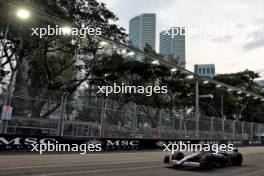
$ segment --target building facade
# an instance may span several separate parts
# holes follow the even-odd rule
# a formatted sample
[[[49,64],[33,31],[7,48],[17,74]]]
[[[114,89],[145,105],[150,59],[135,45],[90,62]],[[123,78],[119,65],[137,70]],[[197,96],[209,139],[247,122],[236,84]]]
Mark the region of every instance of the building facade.
[[[178,64],[183,67],[185,67],[186,60],[185,44],[185,29],[181,27],[173,27],[169,29],[170,30],[160,32],[160,45],[159,50],[160,48],[160,53],[164,55],[167,59],[174,58],[178,60]]]
[[[194,72],[200,76],[207,77],[214,77],[215,75],[215,65],[213,64],[197,64],[199,65],[195,65],[194,68]]]
[[[135,47],[136,47],[142,50],[145,48],[146,44],[150,45],[151,46],[153,50],[155,50],[156,42],[156,14],[149,13],[145,13],[132,18],[129,22],[129,39]]]

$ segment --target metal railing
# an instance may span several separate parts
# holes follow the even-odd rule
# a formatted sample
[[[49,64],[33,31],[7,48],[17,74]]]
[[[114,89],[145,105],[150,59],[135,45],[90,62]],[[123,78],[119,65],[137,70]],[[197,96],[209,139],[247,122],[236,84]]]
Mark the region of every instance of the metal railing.
[[[72,100],[68,102],[64,99],[66,94],[62,94],[56,99],[22,96],[12,96],[11,103],[13,110],[12,119],[5,123],[4,129],[2,133],[12,134],[53,135],[95,137],[128,138],[146,138],[153,139],[161,138],[196,139],[196,120],[194,114],[187,114],[180,111],[170,111],[163,109],[156,109],[149,107],[143,107],[132,103],[122,104],[115,101],[99,99],[94,98],[89,100],[76,99],[72,98]],[[199,138],[219,140],[224,139],[230,139],[237,140],[244,139],[246,140],[260,138],[264,132],[264,124],[245,122],[234,120],[225,120],[218,117],[207,117],[200,114],[199,129]],[[53,95],[47,92],[47,97],[51,97]],[[0,99],[3,106],[3,94]],[[1,127],[3,123],[1,120]]]

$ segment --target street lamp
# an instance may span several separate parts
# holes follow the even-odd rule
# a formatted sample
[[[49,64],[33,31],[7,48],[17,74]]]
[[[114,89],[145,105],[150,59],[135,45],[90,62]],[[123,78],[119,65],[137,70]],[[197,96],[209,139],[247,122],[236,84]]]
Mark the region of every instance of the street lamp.
[[[104,48],[109,44],[105,41],[101,41],[99,44],[100,49],[101,48]]]
[[[211,94],[205,95],[199,95],[199,79],[196,79],[195,92],[195,118],[196,120],[195,129],[196,127],[195,132],[196,130],[195,135],[198,140],[199,136],[199,130],[200,116],[199,101],[200,98],[209,98],[213,99],[215,97]],[[209,82],[210,81],[206,80],[202,82],[205,84],[208,84]]]
[[[213,94],[210,94],[206,95],[199,95],[199,98],[209,98],[213,99],[214,97],[214,95]]]
[[[233,91],[233,89],[229,88],[226,90],[229,92]]]
[[[135,54],[135,52],[131,51],[128,53],[128,56],[134,56]]]
[[[30,17],[30,11],[28,9],[22,8],[20,10],[19,8],[16,12],[16,15],[19,19],[26,20]]]
[[[62,26],[62,34],[65,35],[70,35],[72,30],[72,28],[68,26],[64,26],[63,28]]]
[[[178,71],[177,70],[177,68],[173,68],[169,71],[174,72]]]
[[[185,78],[189,80],[190,80],[194,78],[194,76],[193,75],[189,75]]]
[[[159,61],[155,60],[155,61],[150,62],[154,65],[159,65]]]
[[[210,81],[206,80],[202,82],[205,84],[208,84],[209,82]]]

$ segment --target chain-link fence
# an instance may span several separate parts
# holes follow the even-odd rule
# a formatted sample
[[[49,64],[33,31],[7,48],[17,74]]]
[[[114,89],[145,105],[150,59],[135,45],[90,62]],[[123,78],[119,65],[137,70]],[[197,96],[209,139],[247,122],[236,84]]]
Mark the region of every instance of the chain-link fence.
[[[198,138],[219,140],[222,139],[232,139],[236,140],[245,139],[260,139],[264,132],[264,125],[262,124],[223,119],[218,117],[208,117],[201,115],[198,122],[199,128],[197,126],[197,120],[194,114],[190,113],[183,113],[180,109],[172,111],[142,106],[130,103],[122,103],[108,99],[89,98],[80,98],[75,95],[71,96],[67,94],[40,90],[34,90],[31,94],[26,96],[18,95],[12,95],[9,104],[13,109],[11,120],[5,121],[1,120],[1,132],[9,134],[23,134],[46,135],[81,136],[90,137],[125,138],[138,138],[155,139],[159,138],[192,139]],[[0,97],[1,106],[4,106],[5,95],[3,93]]]

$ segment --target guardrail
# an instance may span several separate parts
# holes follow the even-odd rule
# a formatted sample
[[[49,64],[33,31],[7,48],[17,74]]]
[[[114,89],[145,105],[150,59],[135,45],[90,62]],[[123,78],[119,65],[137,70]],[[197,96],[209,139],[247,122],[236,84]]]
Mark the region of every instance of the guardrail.
[[[100,138],[80,137],[54,136],[18,135],[8,135],[0,135],[0,151],[8,151],[12,150],[15,151],[29,151],[33,148],[33,144],[41,144],[50,142],[56,144],[75,144],[79,145],[84,144],[101,144],[103,151],[138,150],[148,150],[163,149],[165,144],[173,144],[181,142],[192,144],[234,144],[234,146],[264,146],[264,140],[214,140],[200,139],[196,140],[176,139],[153,139],[121,138]]]

